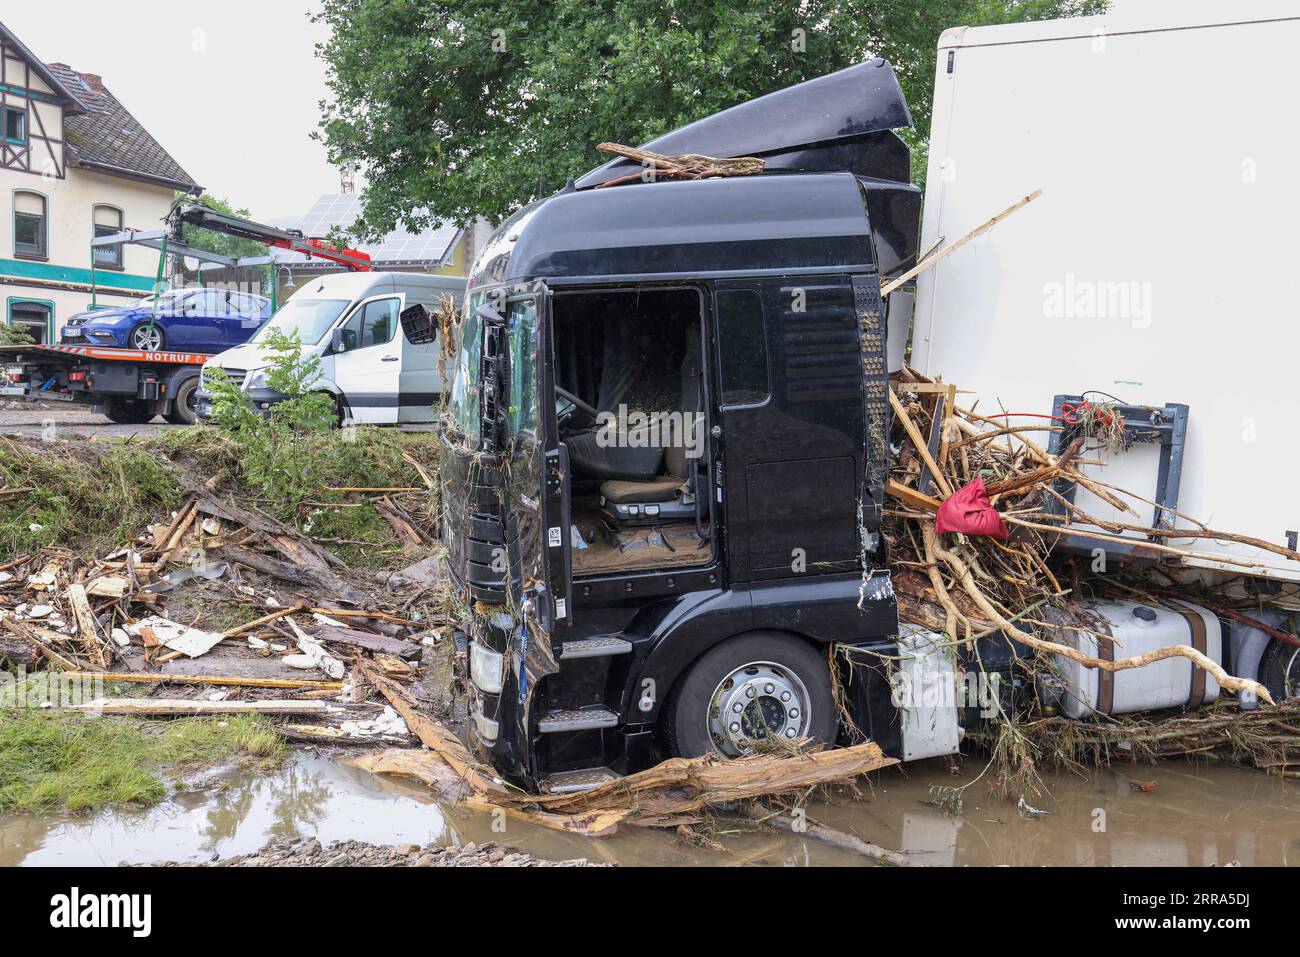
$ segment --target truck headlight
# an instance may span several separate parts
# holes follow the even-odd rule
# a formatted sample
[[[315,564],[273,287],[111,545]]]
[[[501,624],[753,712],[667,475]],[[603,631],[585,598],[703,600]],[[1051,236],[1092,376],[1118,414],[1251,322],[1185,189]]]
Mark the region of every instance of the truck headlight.
[[[471,713],[480,739],[486,744],[493,745],[499,736],[499,723],[483,715],[480,707],[471,705]]]
[[[244,385],[245,391],[266,387],[266,370],[256,370],[249,373]]]
[[[475,687],[487,694],[500,694],[503,685],[504,665],[504,658],[503,654],[492,651],[476,641],[470,643],[470,678]]]

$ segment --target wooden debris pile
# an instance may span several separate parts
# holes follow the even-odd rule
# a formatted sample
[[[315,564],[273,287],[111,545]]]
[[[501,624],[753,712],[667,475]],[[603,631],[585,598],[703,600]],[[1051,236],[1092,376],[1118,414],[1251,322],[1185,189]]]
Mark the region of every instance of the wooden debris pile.
[[[1089,582],[1075,566],[1057,560],[1052,551],[1063,531],[1099,543],[1134,542],[1123,533],[1142,532],[1141,551],[1148,557],[1169,561],[1196,556],[1246,570],[1259,566],[1231,555],[1187,551],[1170,541],[1202,539],[1248,544],[1300,562],[1300,554],[1272,543],[1212,529],[1181,514],[1185,528],[1142,526],[1135,504],[1156,504],[1080,471],[1094,450],[1114,444],[1113,418],[1103,405],[1091,406],[1079,420],[1020,423],[1017,416],[981,414],[960,404],[961,392],[953,386],[931,380],[905,367],[892,384],[894,462],[887,488],[886,528],[901,619],[945,635],[957,646],[999,630],[1025,650],[1030,671],[1052,656],[1064,656],[1092,668],[1120,671],[1181,655],[1213,675],[1224,690],[1253,692],[1262,702],[1273,703],[1268,691],[1257,682],[1229,675],[1219,664],[1189,646],[1178,645],[1127,657],[1117,647],[1114,661],[1091,657],[1070,646],[1069,635],[1083,631],[1110,639],[1080,603],[1088,595],[1121,586],[1124,575],[1108,575]],[[938,533],[935,520],[945,500],[977,480],[983,480],[988,499],[1010,532],[1004,541],[992,536]],[[1080,487],[1136,521],[1105,520],[1089,514],[1058,492],[1058,481]],[[1058,455],[1048,454],[1029,434],[1066,430],[1069,441]],[[1128,579],[1129,595],[1142,582]]]
[[[291,738],[330,744],[394,745],[411,741],[402,718],[353,680],[361,661],[387,675],[406,677],[420,673],[431,650],[447,651],[438,595],[430,596],[427,580],[395,593],[388,583],[352,569],[302,531],[265,514],[221,499],[205,485],[190,484],[190,496],[167,523],[152,526],[123,547],[102,558],[82,558],[62,549],[45,549],[0,565],[0,666],[58,672],[62,685],[101,689],[98,698],[59,705],[101,713],[154,716],[256,712],[284,719],[281,730]],[[427,534],[390,499],[384,514],[401,540],[423,545]],[[421,700],[431,708],[439,704],[421,689]],[[109,687],[120,697],[104,697]]]
[[[1192,712],[1161,715],[1130,715],[1097,722],[1081,722],[1058,716],[1037,718],[1023,724],[1020,729],[1037,753],[1037,762],[1059,766],[1103,764],[1112,760],[1147,760],[1215,754],[1289,778],[1300,778],[1300,700],[1292,699],[1273,707],[1243,712],[1234,705],[1223,701]]]

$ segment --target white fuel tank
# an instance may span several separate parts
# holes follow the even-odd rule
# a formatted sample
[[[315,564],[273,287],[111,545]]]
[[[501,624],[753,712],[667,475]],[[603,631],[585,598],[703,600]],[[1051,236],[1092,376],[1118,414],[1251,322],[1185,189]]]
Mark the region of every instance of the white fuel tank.
[[[1057,656],[1057,663],[1065,688],[1060,704],[1063,712],[1076,719],[1093,713],[1120,714],[1188,705],[1199,706],[1216,698],[1220,690],[1215,678],[1182,656],[1173,657],[1138,668],[1114,672],[1088,668],[1068,658]],[[1136,656],[1171,645],[1190,645],[1220,664],[1223,658],[1221,625],[1215,614],[1188,602],[1170,601],[1168,607],[1144,605],[1128,601],[1111,601],[1087,606],[1105,622],[1097,631],[1110,632],[1113,642],[1088,633],[1072,632],[1073,640],[1068,642],[1090,657],[1112,660]]]

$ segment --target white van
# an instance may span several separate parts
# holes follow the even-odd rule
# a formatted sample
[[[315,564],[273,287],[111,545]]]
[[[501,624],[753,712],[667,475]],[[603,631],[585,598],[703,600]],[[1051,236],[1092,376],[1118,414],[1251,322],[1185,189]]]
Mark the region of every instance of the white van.
[[[416,273],[348,272],[308,279],[247,343],[214,356],[203,365],[202,381],[206,383],[211,368],[221,368],[248,393],[258,411],[265,411],[285,397],[266,386],[265,374],[269,359],[264,344],[270,330],[298,331],[304,352],[321,357],[320,389],[336,397],[342,421],[381,424],[432,421],[434,405],[442,391],[438,365],[439,343],[411,344],[398,321],[402,310],[419,302],[432,312],[441,296],[451,293],[459,309],[466,283],[464,278]],[[198,396],[199,416],[208,418],[212,399],[201,384]]]

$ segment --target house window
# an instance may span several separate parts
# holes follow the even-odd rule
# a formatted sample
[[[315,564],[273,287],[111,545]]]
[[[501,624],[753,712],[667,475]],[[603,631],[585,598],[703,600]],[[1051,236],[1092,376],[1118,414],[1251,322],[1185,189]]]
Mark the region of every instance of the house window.
[[[47,207],[45,197],[38,193],[23,191],[14,191],[14,252],[16,256],[43,259],[48,257],[47,232]]]
[[[114,206],[96,205],[93,209],[93,234],[96,239],[122,232],[123,228],[123,212]],[[96,268],[123,269],[123,244],[115,244],[110,246],[93,246],[93,263]]]
[[[25,331],[33,343],[42,344],[50,342],[53,331],[54,304],[50,301],[9,298],[8,303],[8,323],[11,327]]]
[[[24,109],[6,106],[3,110],[3,133],[5,141],[12,144],[20,144],[25,145],[27,141],[27,115]]]

